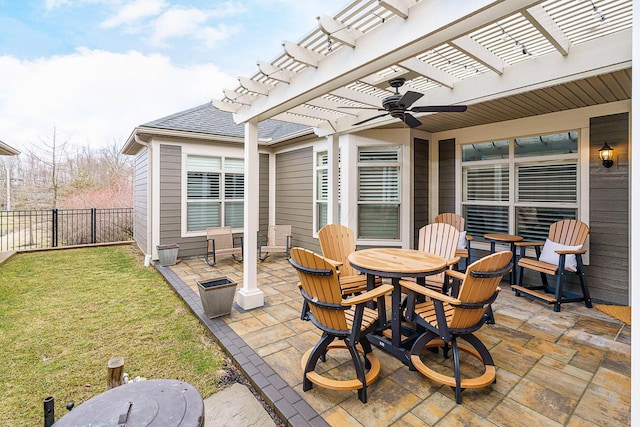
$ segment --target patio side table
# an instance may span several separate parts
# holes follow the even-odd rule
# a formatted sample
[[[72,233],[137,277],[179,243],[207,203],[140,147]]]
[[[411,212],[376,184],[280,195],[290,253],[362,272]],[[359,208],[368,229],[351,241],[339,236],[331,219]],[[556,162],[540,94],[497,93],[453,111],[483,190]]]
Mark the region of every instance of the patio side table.
[[[523,240],[523,237],[515,235],[505,234],[499,234],[489,233],[484,235],[484,238],[490,241],[491,248],[490,253],[495,253],[495,248],[496,242],[509,243],[512,254],[512,261],[513,265],[510,274],[510,285],[516,285],[516,250],[515,243]]]

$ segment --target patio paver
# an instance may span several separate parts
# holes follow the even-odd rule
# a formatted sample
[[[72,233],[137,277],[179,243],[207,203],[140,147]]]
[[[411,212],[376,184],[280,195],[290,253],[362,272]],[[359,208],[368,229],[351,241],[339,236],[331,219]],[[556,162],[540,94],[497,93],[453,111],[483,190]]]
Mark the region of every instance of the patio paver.
[[[409,370],[397,360],[378,349],[374,349],[382,364],[381,377],[368,388],[368,404],[361,404],[355,392],[333,391],[315,387],[307,392],[302,392],[302,370],[300,363],[301,355],[319,339],[319,330],[310,323],[299,320],[302,300],[296,285],[298,280],[294,270],[283,256],[274,255],[258,265],[259,288],[265,293],[265,306],[247,312],[235,304],[230,315],[210,320],[204,314],[197,291],[196,280],[228,276],[242,285],[243,277],[242,264],[222,257],[214,268],[207,265],[203,258],[185,259],[170,267],[156,267],[206,326],[262,395],[291,426],[323,425],[383,426],[388,425],[484,425],[488,426],[573,425],[630,425],[630,404],[631,328],[595,309],[588,309],[581,303],[563,304],[561,313],[554,313],[551,306],[515,296],[504,281],[503,291],[493,305],[496,325],[485,325],[477,334],[490,350],[497,367],[497,382],[489,387],[464,391],[462,404],[456,406],[452,390]],[[343,359],[339,356],[328,358],[323,368],[336,377],[340,377]],[[433,364],[442,361],[435,354]]]

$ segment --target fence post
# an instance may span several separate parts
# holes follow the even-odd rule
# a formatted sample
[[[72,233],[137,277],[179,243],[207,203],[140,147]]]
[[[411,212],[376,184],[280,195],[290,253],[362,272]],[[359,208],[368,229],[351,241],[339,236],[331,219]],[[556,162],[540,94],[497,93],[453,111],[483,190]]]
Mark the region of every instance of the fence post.
[[[97,224],[96,213],[96,208],[91,208],[91,243],[94,244],[96,243],[96,228]]]
[[[58,209],[54,208],[53,210],[52,208],[52,247],[57,247],[58,245]]]

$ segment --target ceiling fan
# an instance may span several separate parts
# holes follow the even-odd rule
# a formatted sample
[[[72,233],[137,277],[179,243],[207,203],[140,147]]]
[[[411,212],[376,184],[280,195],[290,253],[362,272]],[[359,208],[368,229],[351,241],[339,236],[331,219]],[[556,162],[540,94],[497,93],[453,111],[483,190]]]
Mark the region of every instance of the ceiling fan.
[[[355,126],[388,115],[401,120],[410,127],[414,128],[423,124],[416,118],[409,112],[421,113],[419,112],[463,112],[467,110],[467,105],[431,106],[420,106],[410,107],[413,103],[423,96],[423,94],[411,91],[407,91],[405,94],[400,94],[398,89],[405,84],[405,78],[397,78],[389,81],[390,86],[395,88],[395,93],[383,99],[382,104],[382,108],[352,107],[341,107],[344,108],[351,108],[372,109],[380,111],[387,111],[384,113],[353,124]]]

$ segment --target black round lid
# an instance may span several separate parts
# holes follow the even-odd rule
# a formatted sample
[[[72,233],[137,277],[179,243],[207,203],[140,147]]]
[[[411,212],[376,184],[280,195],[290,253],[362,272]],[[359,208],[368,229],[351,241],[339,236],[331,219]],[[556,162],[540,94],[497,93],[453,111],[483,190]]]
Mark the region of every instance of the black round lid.
[[[142,381],[125,384],[111,389],[86,401],[54,423],[54,427],[89,426],[95,427],[108,426],[158,426],[167,427],[180,426],[184,427],[197,426],[202,426],[204,422],[204,405],[202,397],[198,391],[188,383],[176,380],[163,379]]]

